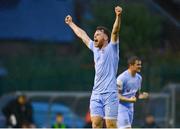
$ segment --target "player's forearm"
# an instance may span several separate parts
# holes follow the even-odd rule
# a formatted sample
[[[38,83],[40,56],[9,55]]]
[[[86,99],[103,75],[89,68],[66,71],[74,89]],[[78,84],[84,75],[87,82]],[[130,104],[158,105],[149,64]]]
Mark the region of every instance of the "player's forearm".
[[[112,34],[118,34],[120,29],[121,21],[121,15],[117,15],[115,21],[113,25]]]
[[[119,95],[119,97],[120,101],[124,102],[128,102],[133,103],[137,101],[134,99],[128,98],[121,95]]]
[[[70,27],[78,37],[82,39],[83,34],[86,34],[86,32],[79,27],[73,22],[72,21],[69,25]]]

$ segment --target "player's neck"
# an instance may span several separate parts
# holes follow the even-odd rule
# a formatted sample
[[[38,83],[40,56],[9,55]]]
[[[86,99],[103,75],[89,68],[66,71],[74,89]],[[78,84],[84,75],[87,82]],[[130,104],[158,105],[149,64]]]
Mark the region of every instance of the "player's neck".
[[[103,45],[100,47],[98,48],[101,49],[102,49],[106,47],[108,43],[107,41],[104,41]]]
[[[130,74],[130,75],[134,77],[136,74],[137,73],[129,68],[128,71]]]

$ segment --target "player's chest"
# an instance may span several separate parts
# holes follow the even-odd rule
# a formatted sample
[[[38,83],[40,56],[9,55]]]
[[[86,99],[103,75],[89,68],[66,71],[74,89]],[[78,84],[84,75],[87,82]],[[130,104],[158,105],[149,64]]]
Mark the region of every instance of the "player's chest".
[[[137,78],[132,78],[128,80],[127,79],[126,86],[127,89],[135,90],[139,89],[141,84],[140,80]]]
[[[100,64],[104,63],[107,59],[108,57],[107,50],[103,49],[104,50],[98,50],[100,51],[97,50],[95,54],[94,52],[94,60],[96,64]]]

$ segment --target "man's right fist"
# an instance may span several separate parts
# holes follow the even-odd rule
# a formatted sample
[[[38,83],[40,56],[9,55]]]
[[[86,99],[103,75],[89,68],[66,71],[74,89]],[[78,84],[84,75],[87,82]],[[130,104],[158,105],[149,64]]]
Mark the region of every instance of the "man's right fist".
[[[69,15],[67,15],[65,19],[65,23],[68,24],[72,23],[72,17]]]

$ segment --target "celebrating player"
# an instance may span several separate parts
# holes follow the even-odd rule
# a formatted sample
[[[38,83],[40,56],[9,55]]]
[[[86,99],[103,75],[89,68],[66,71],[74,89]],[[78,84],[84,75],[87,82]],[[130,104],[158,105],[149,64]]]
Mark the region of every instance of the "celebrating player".
[[[105,119],[106,125],[109,128],[116,128],[117,121],[118,107],[118,97],[116,81],[116,76],[118,67],[119,55],[119,34],[121,18],[122,8],[118,6],[116,7],[115,8],[115,14],[116,16],[111,35],[107,28],[102,26],[98,26],[94,34],[94,41],[90,39],[86,32],[75,24],[73,21],[71,16],[69,14],[65,19],[65,21],[79,38],[83,41],[90,50],[92,50],[94,56],[95,68],[95,75],[94,84],[90,101],[90,111],[92,123],[92,127],[95,128],[102,128],[103,126],[103,119]]]
[[[141,93],[140,92],[141,85],[142,79],[141,75],[140,75],[136,72],[140,72],[141,68],[141,61],[138,57],[134,56],[132,56],[132,57],[128,59],[128,69],[119,75],[117,79],[117,83],[119,91],[119,100],[118,115],[118,119],[117,124],[118,128],[131,128],[132,123],[133,119],[134,109],[134,104],[132,103],[136,102],[137,98],[135,97],[137,97],[140,99],[145,99],[148,97],[148,93],[145,92]]]

